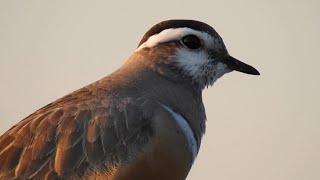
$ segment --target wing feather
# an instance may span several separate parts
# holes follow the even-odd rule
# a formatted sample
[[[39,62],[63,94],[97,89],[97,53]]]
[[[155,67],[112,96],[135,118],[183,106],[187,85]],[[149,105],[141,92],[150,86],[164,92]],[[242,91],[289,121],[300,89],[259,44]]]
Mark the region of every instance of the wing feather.
[[[69,179],[72,177],[81,177],[86,175],[90,170],[98,168],[112,168],[117,165],[129,160],[131,155],[137,153],[135,149],[140,145],[147,143],[152,132],[145,127],[151,124],[139,108],[138,103],[133,100],[111,100],[103,100],[103,104],[97,101],[97,97],[93,97],[94,93],[89,92],[85,89],[83,95],[80,91],[65,97],[37,111],[23,120],[13,127],[0,137],[0,179]]]
[[[85,127],[87,123],[91,117],[91,111],[81,111],[74,117],[71,116],[69,120],[65,120],[60,124],[59,133],[57,140],[57,147],[55,159],[55,169],[59,176],[62,176],[76,169],[80,165],[84,158],[84,147]]]

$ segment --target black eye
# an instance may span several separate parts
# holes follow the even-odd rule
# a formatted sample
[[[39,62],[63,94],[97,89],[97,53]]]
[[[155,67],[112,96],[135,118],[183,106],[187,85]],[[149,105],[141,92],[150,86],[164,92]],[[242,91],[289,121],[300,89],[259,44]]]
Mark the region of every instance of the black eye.
[[[195,49],[199,49],[200,48],[202,44],[200,39],[197,36],[193,35],[186,35],[188,36],[184,36],[181,41],[187,48],[195,50]]]

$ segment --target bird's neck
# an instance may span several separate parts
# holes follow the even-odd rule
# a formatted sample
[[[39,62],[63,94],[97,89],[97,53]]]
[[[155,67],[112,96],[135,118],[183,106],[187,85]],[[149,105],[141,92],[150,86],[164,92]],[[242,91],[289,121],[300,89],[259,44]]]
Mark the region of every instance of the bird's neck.
[[[199,148],[202,136],[205,130],[205,122],[206,118],[204,106],[202,100],[202,89],[196,87],[190,82],[183,78],[181,78],[173,72],[167,71],[169,69],[160,64],[149,63],[145,61],[141,61],[135,57],[131,57],[122,67],[111,75],[112,79],[126,89],[136,89],[140,95],[150,99],[153,99],[162,104],[170,108],[184,117],[188,122],[194,132]]]

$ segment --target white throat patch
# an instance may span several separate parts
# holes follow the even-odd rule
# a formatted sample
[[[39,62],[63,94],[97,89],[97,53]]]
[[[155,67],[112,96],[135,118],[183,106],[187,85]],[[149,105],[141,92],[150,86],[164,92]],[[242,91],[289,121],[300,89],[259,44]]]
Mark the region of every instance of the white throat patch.
[[[168,107],[164,105],[162,105],[172,116],[176,122],[179,127],[180,127],[186,138],[189,144],[189,147],[191,151],[192,155],[192,157],[193,161],[194,161],[198,153],[198,149],[197,142],[194,136],[194,134],[191,128],[186,120],[179,114],[175,112]]]
[[[161,43],[175,40],[179,40],[184,36],[192,34],[197,36],[201,39],[205,41],[203,42],[207,47],[211,45],[213,46],[215,42],[214,43],[215,39],[207,33],[194,30],[193,29],[184,27],[185,28],[173,28],[164,30],[159,33],[152,36],[145,42],[139,46],[136,50],[136,52],[146,47],[153,47]]]

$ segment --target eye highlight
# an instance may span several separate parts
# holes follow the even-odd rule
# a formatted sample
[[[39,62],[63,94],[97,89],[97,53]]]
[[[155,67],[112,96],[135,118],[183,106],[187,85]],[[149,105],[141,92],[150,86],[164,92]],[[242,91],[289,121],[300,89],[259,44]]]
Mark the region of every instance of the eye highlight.
[[[202,45],[202,42],[201,41],[197,36],[193,35],[186,35],[188,36],[184,36],[181,40],[181,43],[186,47],[193,50],[199,49]]]

